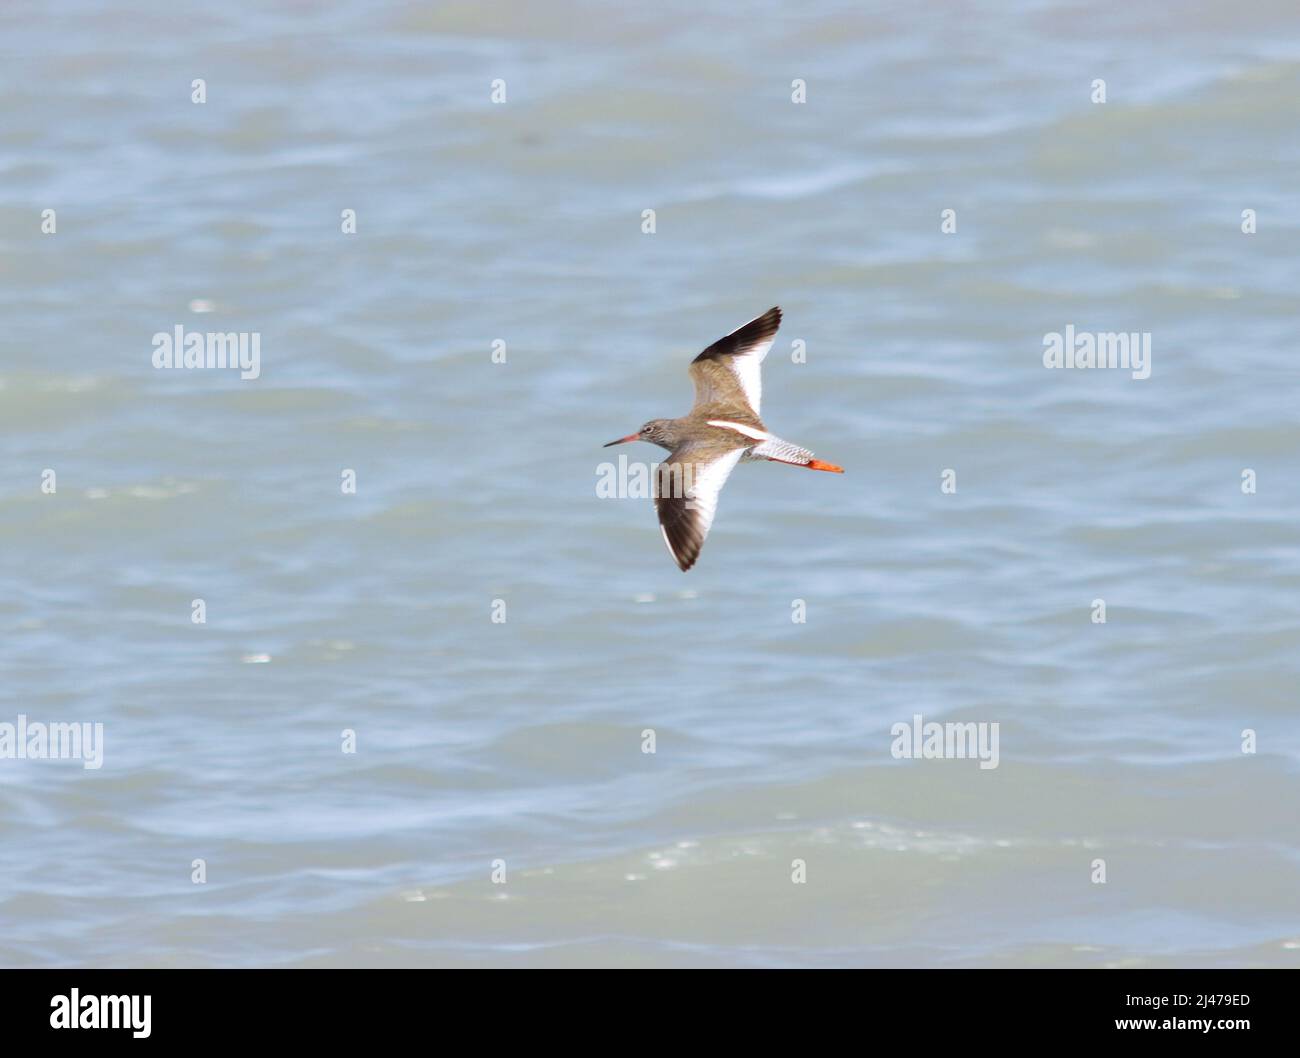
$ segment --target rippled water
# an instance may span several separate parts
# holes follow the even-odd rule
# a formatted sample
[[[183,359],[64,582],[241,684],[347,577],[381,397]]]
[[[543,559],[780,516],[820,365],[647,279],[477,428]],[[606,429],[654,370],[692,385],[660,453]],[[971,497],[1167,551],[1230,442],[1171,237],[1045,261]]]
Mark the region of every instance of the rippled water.
[[[0,961],[4,964],[1297,965],[1300,953],[1300,540],[1295,179],[1300,160],[1300,15],[1291,3],[1151,5],[792,5],[368,4],[16,4],[0,9],[0,668],[2,721],[102,721],[105,762],[0,760]],[[614,437],[690,406],[685,364],[706,343],[777,302],[786,320],[765,370],[767,425],[849,470],[842,478],[758,463],[737,469],[698,567],[684,577],[665,553],[648,501],[596,499],[597,472]],[[153,369],[151,338],[176,327],[260,334],[262,377]],[[1044,369],[1043,336],[1066,329],[1151,333],[1152,375]],[[1000,762],[893,759],[891,726],[914,717],[1000,724]]]

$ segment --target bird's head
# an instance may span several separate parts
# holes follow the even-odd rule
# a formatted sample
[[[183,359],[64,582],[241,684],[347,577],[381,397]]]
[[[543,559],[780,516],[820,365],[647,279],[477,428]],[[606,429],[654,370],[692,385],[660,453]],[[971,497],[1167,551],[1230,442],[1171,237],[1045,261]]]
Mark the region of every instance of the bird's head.
[[[607,443],[604,447],[635,441],[647,441],[670,449],[674,446],[671,442],[672,420],[662,419],[656,419],[648,422],[641,427],[639,431]]]

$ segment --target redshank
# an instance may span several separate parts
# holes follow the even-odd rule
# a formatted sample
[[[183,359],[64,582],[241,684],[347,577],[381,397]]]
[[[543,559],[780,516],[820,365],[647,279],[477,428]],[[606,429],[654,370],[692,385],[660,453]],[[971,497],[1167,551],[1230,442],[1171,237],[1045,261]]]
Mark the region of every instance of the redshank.
[[[768,433],[759,416],[761,393],[761,364],[772,345],[783,315],[778,307],[774,307],[711,345],[696,357],[689,367],[696,394],[692,411],[682,418],[650,420],[637,432],[609,443],[605,447],[639,440],[654,443],[671,452],[654,477],[654,496],[663,537],[678,566],[685,572],[695,564],[714,518],[719,492],[739,461],[765,460],[842,474],[844,468],[812,458],[813,453]]]

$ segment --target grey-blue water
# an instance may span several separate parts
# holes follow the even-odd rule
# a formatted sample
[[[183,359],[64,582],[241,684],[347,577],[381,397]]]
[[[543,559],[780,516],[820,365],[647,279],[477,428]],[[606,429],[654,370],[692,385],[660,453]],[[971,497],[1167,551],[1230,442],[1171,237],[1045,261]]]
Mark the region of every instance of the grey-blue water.
[[[1292,3],[1081,4],[471,3],[204,4],[8,2],[0,23],[0,723],[102,723],[102,761],[0,758],[0,963],[7,965],[1296,965],[1300,960],[1300,430],[1295,334],[1300,15]],[[847,468],[843,477],[764,463],[737,468],[698,566],[683,576],[665,552],[649,500],[597,498],[601,463],[661,453],[599,445],[691,404],[686,364],[706,344],[776,303],[786,319],[765,367],[764,417],[772,430]],[[257,334],[260,374],[154,368],[152,340],[175,329]],[[1151,372],[1045,368],[1045,336],[1066,331],[1149,333]],[[892,726],[923,721],[999,725],[997,768],[969,759],[896,759]]]

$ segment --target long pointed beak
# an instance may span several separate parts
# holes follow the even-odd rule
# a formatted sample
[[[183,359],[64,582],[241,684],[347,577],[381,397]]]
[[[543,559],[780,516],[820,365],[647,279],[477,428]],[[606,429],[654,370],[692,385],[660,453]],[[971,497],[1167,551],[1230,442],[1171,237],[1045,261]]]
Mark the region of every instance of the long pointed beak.
[[[639,432],[638,432],[607,443],[602,447],[608,447],[619,444],[626,443],[639,440]]]

